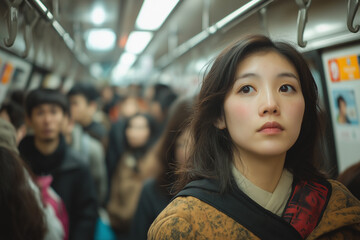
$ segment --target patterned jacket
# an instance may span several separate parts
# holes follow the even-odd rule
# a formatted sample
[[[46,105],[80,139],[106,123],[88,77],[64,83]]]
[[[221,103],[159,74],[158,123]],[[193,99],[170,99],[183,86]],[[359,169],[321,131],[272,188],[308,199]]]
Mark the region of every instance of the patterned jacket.
[[[259,239],[256,235],[222,212],[194,197],[189,196],[187,197],[179,197],[173,200],[156,219],[153,223],[148,232],[148,239],[160,240],[161,239],[255,239]],[[310,240],[315,239],[342,239],[347,240],[356,239],[360,239],[360,203],[340,182],[329,180],[332,187],[329,200],[317,225],[313,230],[306,238]]]

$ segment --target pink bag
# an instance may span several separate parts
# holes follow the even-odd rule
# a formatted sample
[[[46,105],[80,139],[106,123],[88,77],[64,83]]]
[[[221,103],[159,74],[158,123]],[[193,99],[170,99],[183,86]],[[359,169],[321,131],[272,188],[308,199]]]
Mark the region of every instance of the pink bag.
[[[69,234],[69,223],[67,211],[64,203],[60,197],[58,195],[50,186],[52,182],[53,179],[51,175],[47,175],[49,176],[40,176],[36,177],[39,186],[41,190],[41,192],[43,203],[47,206],[52,207],[63,227],[64,233],[64,240],[68,240]]]

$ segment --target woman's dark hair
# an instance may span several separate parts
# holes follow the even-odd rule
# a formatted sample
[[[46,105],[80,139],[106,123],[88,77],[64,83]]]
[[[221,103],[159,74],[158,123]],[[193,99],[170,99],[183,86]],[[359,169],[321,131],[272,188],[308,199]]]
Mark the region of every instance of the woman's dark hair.
[[[30,178],[30,174],[27,178],[23,162],[16,154],[4,147],[0,147],[0,206],[1,218],[0,222],[1,226],[0,231],[0,239],[4,239],[21,240],[25,239],[34,240],[39,240],[43,239],[46,231],[45,219],[42,211],[40,207],[41,202],[38,202],[29,184]]]
[[[170,109],[169,118],[163,133],[161,137],[160,142],[159,148],[156,154],[160,164],[161,168],[161,172],[157,179],[159,186],[169,195],[173,194],[170,192],[172,185],[176,180],[175,172],[178,170],[178,164],[175,158],[176,145],[176,141],[181,134],[186,130],[189,125],[190,116],[191,116],[193,112],[193,108],[194,98],[192,97],[190,98],[184,98],[178,99]]]
[[[153,144],[155,140],[154,137],[156,129],[156,124],[155,120],[151,115],[144,113],[137,113],[125,119],[124,128],[124,152],[130,152],[134,155],[136,159],[138,159],[144,156],[147,151]],[[137,148],[134,148],[130,146],[127,140],[126,133],[126,129],[129,127],[131,120],[139,116],[144,116],[147,121],[148,126],[150,130],[150,136],[148,140],[145,145]]]
[[[285,162],[285,168],[292,172],[295,180],[309,179],[322,176],[315,166],[315,151],[320,129],[318,98],[318,94],[316,85],[312,75],[302,55],[286,42],[273,42],[268,37],[260,35],[253,35],[246,37],[230,46],[219,54],[203,81],[199,96],[199,100],[195,107],[195,113],[191,125],[191,130],[194,142],[191,155],[188,162],[189,166],[182,175],[181,179],[177,188],[179,190],[189,182],[193,180],[204,178],[217,178],[220,184],[221,192],[224,192],[232,186],[232,180],[231,165],[233,161],[233,151],[235,149],[227,129],[221,130],[214,125],[220,118],[223,114],[224,110],[223,108],[225,97],[232,88],[235,80],[235,76],[239,63],[243,61],[247,56],[257,52],[275,52],[285,57],[296,69],[300,79],[301,87],[305,103],[305,111],[301,128],[300,134],[296,142],[287,152]]]

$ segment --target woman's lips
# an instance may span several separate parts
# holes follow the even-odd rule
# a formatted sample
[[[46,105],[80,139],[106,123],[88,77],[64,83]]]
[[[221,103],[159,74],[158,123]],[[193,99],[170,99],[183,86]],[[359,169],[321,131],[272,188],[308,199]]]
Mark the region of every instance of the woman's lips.
[[[272,122],[268,122],[263,125],[258,131],[259,132],[272,134],[273,133],[279,133],[283,131],[284,130],[282,126],[278,123],[274,121]]]

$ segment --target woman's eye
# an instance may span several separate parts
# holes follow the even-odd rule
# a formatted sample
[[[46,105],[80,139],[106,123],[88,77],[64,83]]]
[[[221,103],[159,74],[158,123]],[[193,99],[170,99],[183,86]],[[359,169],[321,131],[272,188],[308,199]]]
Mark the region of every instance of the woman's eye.
[[[295,91],[295,88],[290,85],[282,85],[279,90],[281,92],[290,92]]]
[[[254,91],[254,88],[248,85],[247,86],[243,86],[240,90],[239,92],[241,93],[245,93],[246,94],[251,92]]]

